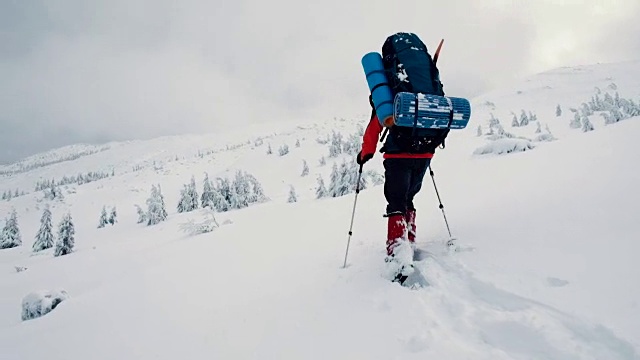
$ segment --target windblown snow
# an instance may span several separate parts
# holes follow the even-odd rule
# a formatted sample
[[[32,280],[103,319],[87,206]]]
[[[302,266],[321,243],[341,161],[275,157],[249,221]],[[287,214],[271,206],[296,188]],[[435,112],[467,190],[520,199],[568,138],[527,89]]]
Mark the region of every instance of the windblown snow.
[[[416,264],[430,285],[414,290],[383,279],[386,229],[380,153],[364,166],[366,186],[358,196],[346,269],[343,264],[354,201],[355,161],[369,105],[364,101],[362,116],[316,122],[267,124],[230,133],[181,136],[99,145],[77,145],[30,157],[16,164],[0,167],[0,218],[16,209],[21,245],[0,250],[0,359],[613,359],[640,359],[640,270],[636,258],[640,252],[638,143],[640,119],[640,62],[560,68],[475,98],[469,128],[451,132],[444,149],[437,151],[432,168],[449,224],[461,251],[451,252],[443,245],[449,237],[430,176],[426,179],[416,201],[420,260]],[[215,187],[238,178],[238,171],[249,174],[259,182],[239,181],[243,189],[231,197],[232,210],[211,199],[215,212],[201,209],[178,212],[182,192],[189,195],[192,176],[201,197],[205,173]],[[67,214],[73,219],[75,247],[68,255],[54,256],[56,246],[35,253],[32,248],[45,207],[51,210],[53,237],[60,237],[58,225]],[[152,185],[160,188],[168,217],[154,226],[140,222],[136,204],[145,212]],[[22,320],[23,298],[30,304],[52,292],[65,294],[51,311],[35,319]],[[100,221],[103,206],[107,212],[118,209],[115,223]],[[343,177],[332,182],[332,171]],[[318,189],[322,177],[325,192]]]

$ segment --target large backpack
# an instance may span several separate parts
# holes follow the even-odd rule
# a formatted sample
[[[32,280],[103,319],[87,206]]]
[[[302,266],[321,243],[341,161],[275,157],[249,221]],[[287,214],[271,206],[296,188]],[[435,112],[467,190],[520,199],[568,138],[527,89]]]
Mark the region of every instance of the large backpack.
[[[440,80],[439,71],[425,44],[415,34],[399,32],[388,37],[384,43],[382,49],[383,64],[388,82],[394,97],[399,92],[419,93],[444,96],[443,86]],[[407,127],[394,125],[390,128],[387,141],[381,151],[389,153],[433,153],[439,145],[444,147],[444,141],[450,129],[429,129],[417,127]]]

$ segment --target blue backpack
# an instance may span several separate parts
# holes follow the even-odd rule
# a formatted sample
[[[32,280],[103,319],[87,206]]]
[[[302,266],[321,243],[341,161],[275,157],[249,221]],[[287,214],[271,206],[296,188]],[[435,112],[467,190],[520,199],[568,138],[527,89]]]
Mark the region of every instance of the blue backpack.
[[[435,59],[431,57],[426,46],[416,34],[400,32],[388,37],[382,47],[383,64],[388,82],[393,98],[398,92],[418,93],[433,95],[444,96],[443,85],[440,80],[439,71],[436,65],[438,50]],[[432,153],[440,146],[444,147],[444,141],[448,134],[450,129],[430,129],[426,128],[401,126],[394,125],[390,128],[387,139],[381,151],[388,153]]]

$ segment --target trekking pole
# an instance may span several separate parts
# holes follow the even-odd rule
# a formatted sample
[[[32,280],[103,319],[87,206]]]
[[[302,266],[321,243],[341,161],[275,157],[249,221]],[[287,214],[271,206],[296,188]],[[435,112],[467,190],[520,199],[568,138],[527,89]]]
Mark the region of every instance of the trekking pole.
[[[360,164],[358,177],[356,187],[356,192],[352,213],[351,222],[348,234],[348,239],[343,268],[346,268],[348,252],[349,250],[350,240],[352,235],[352,231],[357,201],[358,196],[360,189],[360,182],[363,168],[363,164]]]
[[[449,235],[450,239],[447,241],[447,245],[451,246],[455,244],[453,244],[454,239],[452,235],[444,209],[444,205],[442,203],[437,186],[435,181],[434,172],[432,169],[431,164],[429,167],[430,175],[432,179],[436,193],[439,203],[439,208],[441,209],[444,219]]]

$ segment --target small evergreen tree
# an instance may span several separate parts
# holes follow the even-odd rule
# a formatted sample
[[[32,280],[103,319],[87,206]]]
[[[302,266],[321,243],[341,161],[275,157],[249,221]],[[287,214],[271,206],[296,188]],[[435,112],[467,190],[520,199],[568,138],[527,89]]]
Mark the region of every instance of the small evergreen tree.
[[[283,144],[279,149],[278,151],[280,156],[283,156],[289,153],[289,146],[287,144]]]
[[[301,140],[297,139],[295,145],[296,148],[299,148],[301,146],[300,141]]]
[[[138,205],[137,204],[135,205],[138,216],[137,224],[138,223],[143,223],[147,222],[147,215],[145,211]]]
[[[41,222],[40,227],[36,236],[36,239],[32,247],[34,252],[36,252],[47,249],[53,247],[55,241],[54,240],[52,229],[52,214],[48,206],[44,210],[41,218]]]
[[[147,216],[147,225],[153,225],[157,224],[162,221],[166,220],[168,215],[166,211],[163,194],[162,196],[160,185],[156,186],[153,184],[150,197],[146,201],[148,208],[146,218]]]
[[[326,165],[326,158],[323,156],[322,156],[319,161],[319,166],[323,166]]]
[[[328,196],[328,192],[325,186],[323,178],[319,175],[317,179],[318,183],[316,190],[316,198],[319,199]]]
[[[332,157],[336,157],[342,153],[342,134],[338,132],[334,131],[333,130],[332,134],[329,147],[329,156]]]
[[[108,224],[108,217],[106,209],[106,206],[103,206],[99,220],[99,223],[98,228],[102,228],[105,227],[106,224]]]
[[[521,112],[520,121],[520,126],[523,127],[528,125],[529,121],[529,119],[525,111],[526,110],[522,110]]]
[[[291,184],[290,188],[289,195],[287,202],[289,203],[292,203],[297,202],[297,195],[294,187]]]
[[[21,245],[22,241],[17,218],[17,213],[15,209],[12,209],[11,213],[5,224],[1,234],[0,235],[0,249],[4,249],[16,247]]]
[[[183,184],[183,189],[181,189],[180,200],[177,206],[177,211],[180,213],[187,212],[192,210],[190,207],[190,202],[189,189],[187,184]]]
[[[536,124],[537,127],[535,133],[538,134],[542,132],[541,128],[541,124],[542,123],[538,122]]]
[[[201,202],[202,208],[208,207],[212,208],[214,194],[213,193],[213,188],[210,180],[208,176],[209,175],[205,173],[205,177],[203,185],[203,191],[201,197]]]
[[[188,192],[190,203],[188,204],[192,211],[199,208],[199,201],[196,184],[195,178],[196,177],[192,176],[189,186]]]
[[[582,119],[582,131],[585,132],[593,131],[594,129],[594,127],[587,116],[583,116]]]
[[[301,175],[303,177],[308,175],[309,173],[309,168],[307,163],[306,160],[303,160],[303,169]]]
[[[112,207],[109,215],[109,219],[108,220],[109,224],[114,225],[117,221],[117,217],[116,206]]]
[[[558,104],[556,108],[556,117],[560,117],[562,114],[562,110],[560,104]]]
[[[482,126],[480,125],[478,125],[477,132],[477,136],[479,137],[483,135],[482,130]]]
[[[270,155],[273,153],[271,146],[270,142],[269,144],[268,142],[267,154]]]
[[[358,169],[343,161],[339,168],[334,165],[331,176],[331,182],[329,186],[329,195],[333,197],[337,197],[345,195],[355,191],[358,177]],[[364,190],[366,187],[366,182],[364,177],[361,176],[359,188]]]
[[[519,127],[520,125],[520,124],[517,117],[515,113],[513,113],[512,122],[512,127]]]
[[[70,213],[67,213],[59,224],[58,229],[58,239],[57,241],[54,256],[60,256],[70,254],[73,250],[75,243],[74,234],[75,236],[75,230],[71,215]]]
[[[574,112],[574,117],[570,123],[570,128],[575,129],[581,128],[582,125],[581,118],[578,112]]]

